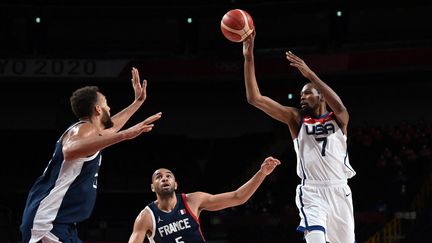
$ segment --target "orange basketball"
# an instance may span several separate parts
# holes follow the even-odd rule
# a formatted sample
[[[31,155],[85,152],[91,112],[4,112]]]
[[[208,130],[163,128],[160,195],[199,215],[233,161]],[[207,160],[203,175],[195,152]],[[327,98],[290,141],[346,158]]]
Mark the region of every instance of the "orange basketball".
[[[232,9],[226,13],[223,17],[221,21],[221,29],[224,36],[229,40],[233,42],[241,42],[245,40],[254,30],[254,25],[252,17],[246,11],[239,9]]]

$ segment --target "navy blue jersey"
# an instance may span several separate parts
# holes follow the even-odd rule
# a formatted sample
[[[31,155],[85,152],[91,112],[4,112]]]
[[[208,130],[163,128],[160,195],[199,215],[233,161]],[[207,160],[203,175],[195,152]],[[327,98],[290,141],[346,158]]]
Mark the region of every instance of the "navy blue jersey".
[[[36,240],[41,237],[52,229],[54,223],[71,224],[85,220],[91,215],[96,199],[97,181],[98,173],[101,162],[101,153],[98,152],[89,157],[77,159],[65,162],[62,151],[62,139],[68,130],[83,122],[79,122],[70,126],[57,141],[53,155],[42,175],[36,180],[29,193],[23,215],[21,228],[26,231],[32,229],[32,240]]]
[[[198,218],[192,213],[187,203],[185,194],[176,194],[177,199],[177,203],[174,209],[168,213],[161,211],[154,202],[151,203],[145,208],[151,212],[153,224],[152,235],[147,237],[151,243],[199,243],[206,242],[202,234]]]

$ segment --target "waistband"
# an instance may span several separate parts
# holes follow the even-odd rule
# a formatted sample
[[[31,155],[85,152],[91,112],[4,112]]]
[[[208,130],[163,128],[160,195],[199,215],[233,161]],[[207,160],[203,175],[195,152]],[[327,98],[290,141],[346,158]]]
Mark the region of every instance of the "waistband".
[[[314,180],[304,179],[301,181],[301,185],[316,187],[337,187],[346,186],[348,183],[346,179],[342,180],[332,180],[322,181]]]

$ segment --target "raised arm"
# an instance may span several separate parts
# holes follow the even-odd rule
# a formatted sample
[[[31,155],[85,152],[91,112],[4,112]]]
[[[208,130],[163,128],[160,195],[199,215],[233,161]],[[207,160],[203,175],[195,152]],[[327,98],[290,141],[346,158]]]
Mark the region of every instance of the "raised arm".
[[[129,128],[116,133],[109,133],[101,135],[92,123],[85,123],[70,130],[63,139],[63,154],[65,160],[71,160],[90,156],[107,147],[125,140],[132,139],[145,132],[151,131],[154,125],[153,122],[154,122],[161,118],[162,113],[158,113]]]
[[[140,107],[147,98],[146,87],[147,89],[147,81],[143,80],[140,84],[140,79],[139,72],[136,68],[132,68],[131,75],[132,73],[132,79],[131,79],[135,97],[133,102],[130,105],[111,117],[113,123],[113,127],[104,132],[116,132],[120,130],[126,123],[130,118]]]
[[[213,195],[208,193],[198,192],[187,194],[187,199],[188,203],[197,215],[203,210],[213,211],[235,206],[243,204],[252,196],[264,180],[266,176],[270,174],[280,163],[279,160],[272,157],[269,157],[264,160],[258,172],[248,181],[236,190],[234,191],[218,194]]]
[[[325,83],[310,69],[302,59],[295,55],[290,51],[286,53],[286,58],[291,62],[290,65],[297,68],[302,74],[305,77],[315,84],[322,94],[327,103],[334,113],[343,129],[346,134],[347,127],[349,120],[349,114],[347,110],[339,96]]]
[[[297,137],[298,128],[300,123],[300,114],[296,108],[284,106],[272,99],[266,96],[261,95],[257,82],[255,72],[254,55],[253,51],[254,47],[254,41],[256,33],[255,30],[243,43],[244,67],[244,76],[245,80],[246,92],[247,101],[254,106],[263,111],[271,117],[288,125],[290,129],[293,138]]]
[[[129,239],[128,243],[143,243],[146,236],[146,235],[150,235],[152,233],[151,231],[153,227],[151,216],[147,209],[143,209],[137,217],[134,223],[133,230],[133,231]]]

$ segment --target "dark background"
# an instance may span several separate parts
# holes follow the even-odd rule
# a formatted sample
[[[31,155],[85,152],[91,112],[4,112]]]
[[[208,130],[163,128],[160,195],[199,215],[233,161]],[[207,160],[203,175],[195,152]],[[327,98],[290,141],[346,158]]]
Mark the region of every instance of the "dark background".
[[[299,219],[294,200],[297,182],[295,154],[288,128],[247,103],[244,90],[242,45],[225,40],[220,31],[220,20],[227,10],[238,8],[248,11],[253,17],[257,32],[255,47],[256,70],[261,92],[285,105],[298,106],[300,89],[306,81],[285,59],[284,52],[290,50],[302,57],[313,70],[339,94],[350,113],[349,148],[351,163],[358,174],[350,182],[353,192],[356,222],[357,242],[364,242],[398,212],[412,212],[411,203],[430,173],[431,123],[430,102],[432,63],[431,4],[426,1],[411,1],[407,3],[360,1],[266,1],[262,0],[160,1],[45,1],[0,1],[0,107],[2,114],[0,125],[3,143],[0,176],[1,242],[20,242],[18,227],[28,190],[46,166],[58,137],[74,120],[68,101],[72,91],[84,85],[98,85],[107,98],[113,114],[132,102],[133,92],[130,82],[130,69],[137,66],[142,78],[148,79],[148,99],[126,126],[130,126],[156,112],[163,111],[163,117],[152,132],[105,149],[99,180],[99,194],[93,216],[78,226],[80,237],[86,242],[123,242],[128,240],[136,214],[155,198],[150,189],[150,175],[160,166],[174,170],[182,192],[202,191],[218,193],[236,189],[258,170],[262,160],[272,154],[283,162],[245,205],[216,212],[204,212],[201,216],[203,232],[209,242],[302,242],[302,235],[295,232]],[[424,232],[431,229],[430,205],[425,212],[417,212],[417,220],[405,220],[403,238],[407,242],[422,242]]]

